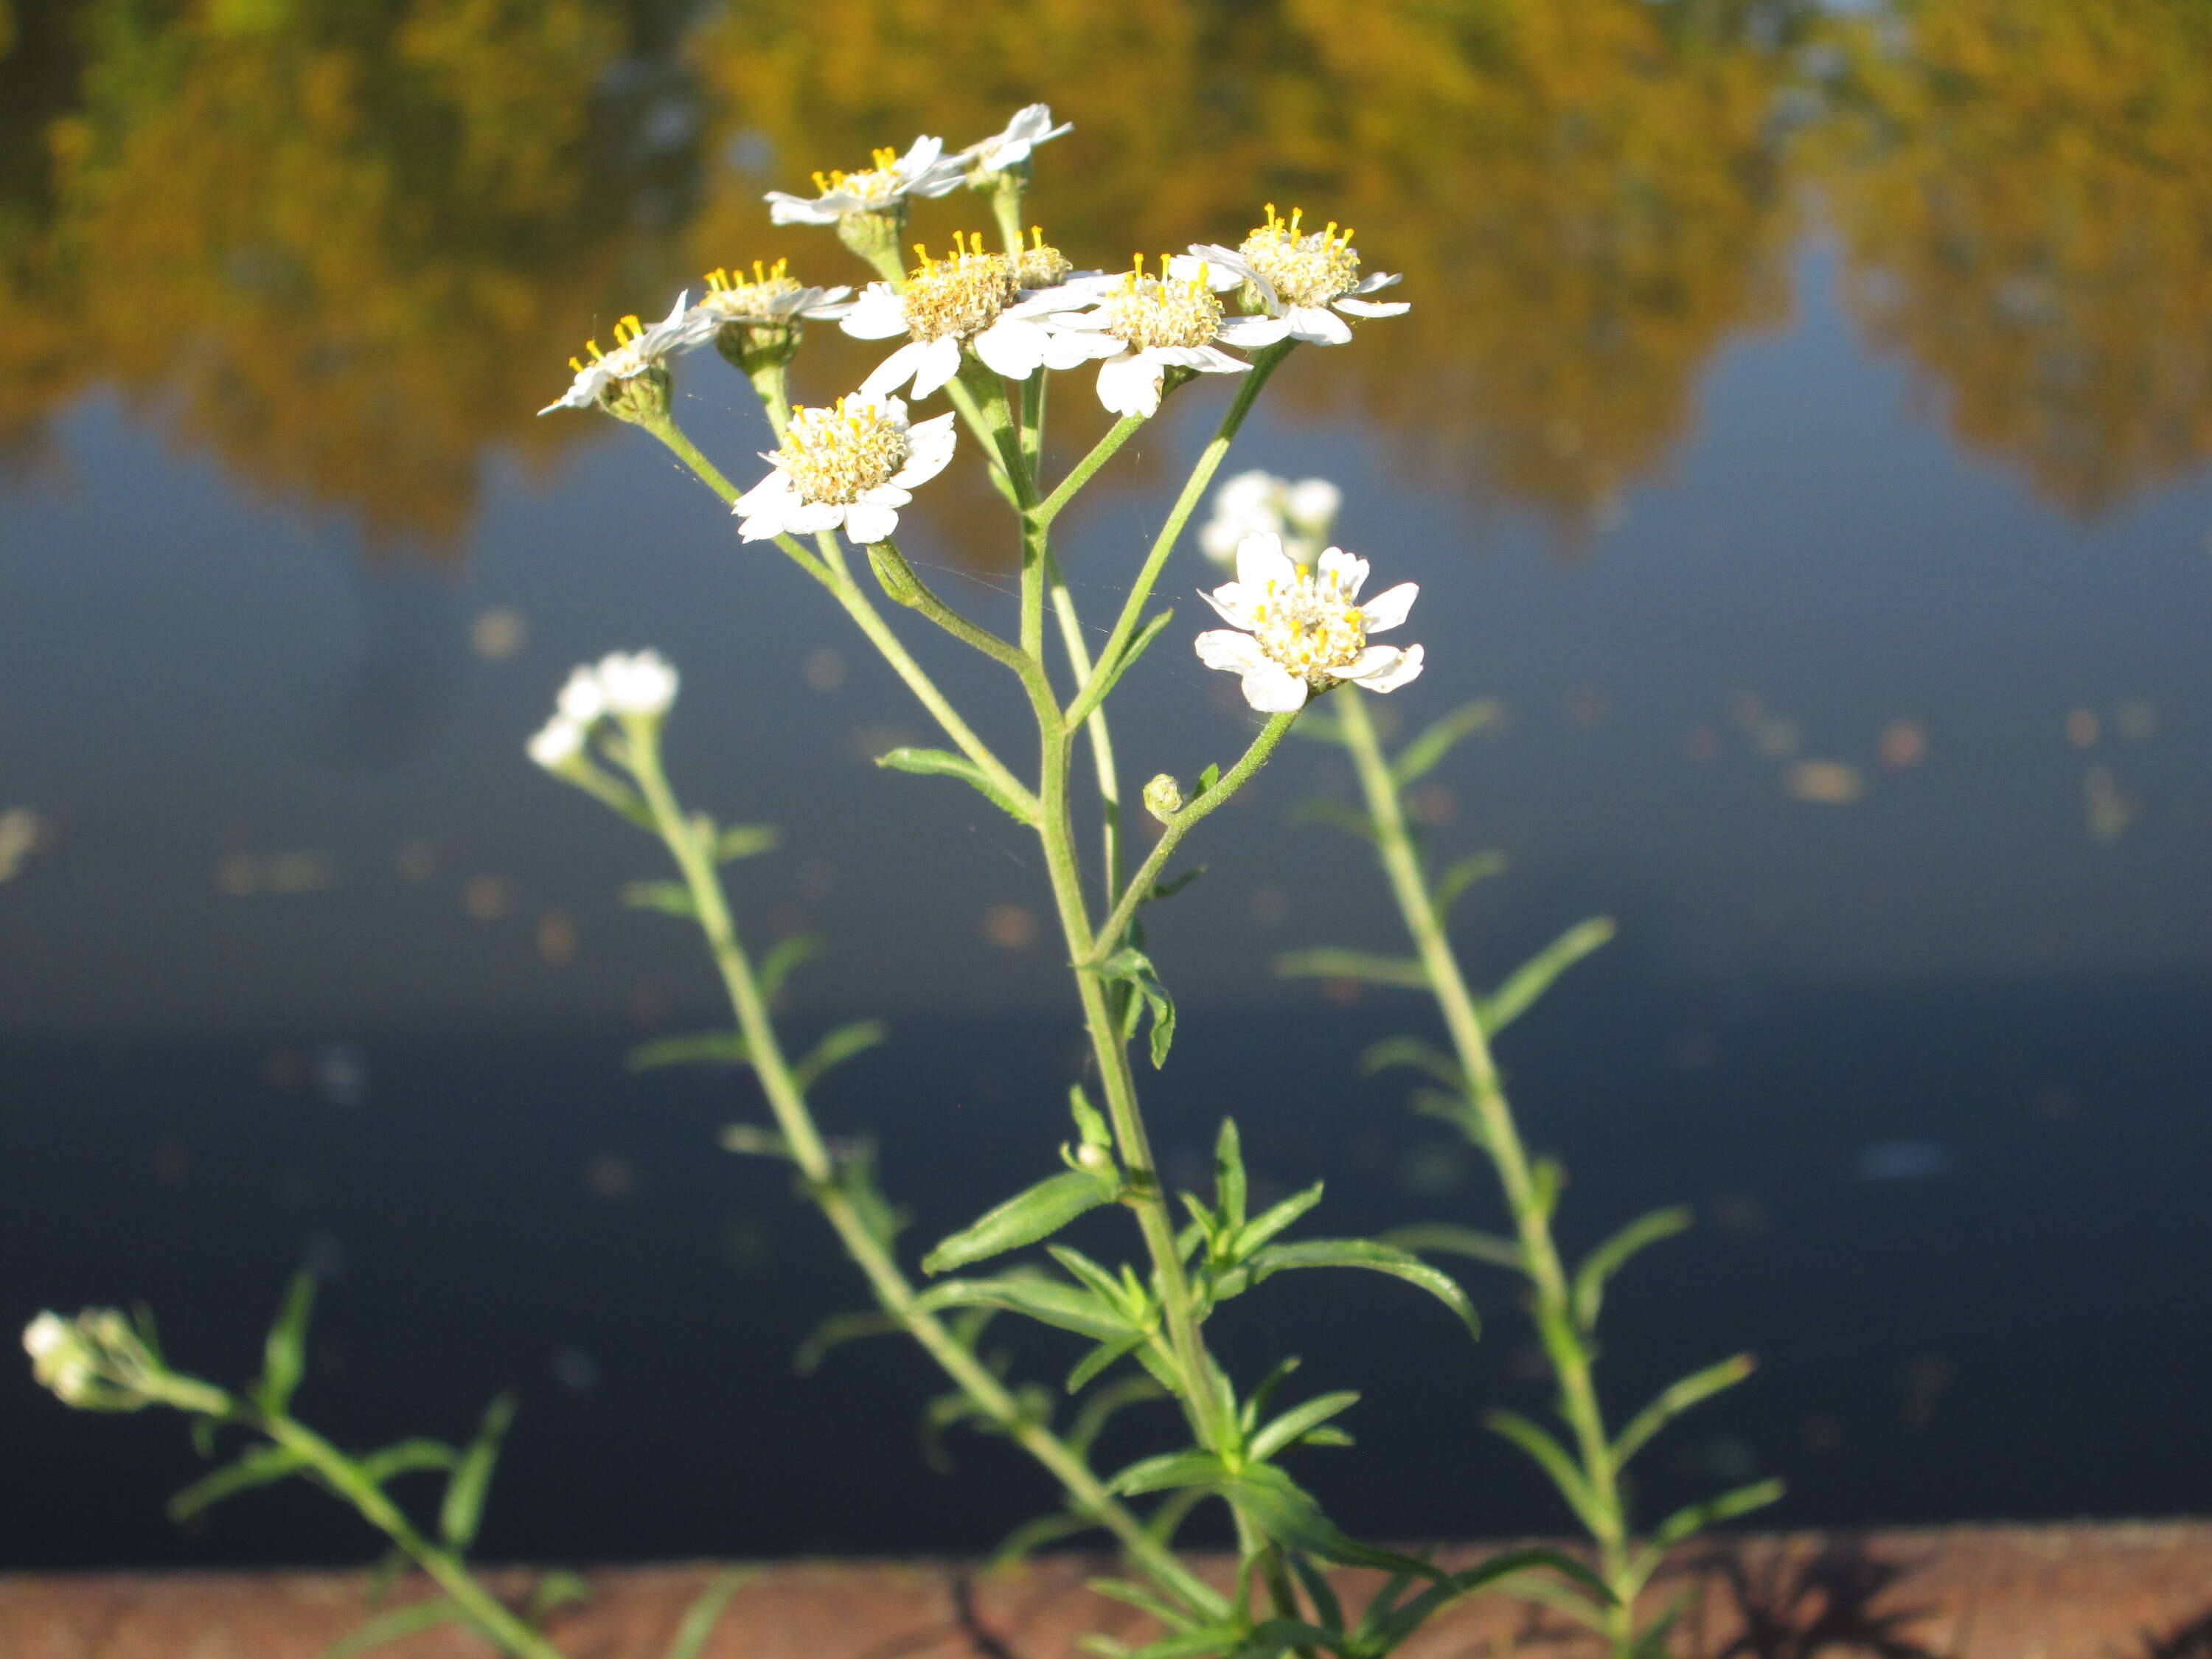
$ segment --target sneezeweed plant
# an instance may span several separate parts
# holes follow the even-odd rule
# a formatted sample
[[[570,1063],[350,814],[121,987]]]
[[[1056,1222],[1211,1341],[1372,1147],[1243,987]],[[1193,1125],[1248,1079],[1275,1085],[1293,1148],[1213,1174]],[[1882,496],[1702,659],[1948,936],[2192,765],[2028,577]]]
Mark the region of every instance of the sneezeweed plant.
[[[1403,581],[1363,599],[1368,561],[1324,543],[1340,497],[1324,481],[1232,480],[1201,540],[1236,575],[1203,595],[1224,626],[1190,635],[1200,662],[1237,675],[1258,723],[1238,756],[1151,780],[1139,797],[1158,832],[1140,854],[1124,815],[1108,704],[1124,677],[1174,622],[1153,598],[1170,556],[1270,376],[1298,344],[1354,344],[1355,329],[1408,308],[1367,298],[1396,280],[1363,270],[1351,232],[1274,210],[1235,249],[1200,244],[1111,275],[1078,268],[1022,211],[1036,149],[1065,131],[1040,104],[963,151],[927,136],[856,173],[818,173],[814,197],[770,193],[773,221],[828,226],[876,275],[861,291],[804,284],[784,266],[710,273],[705,296],[649,327],[626,318],[611,352],[592,348],[556,407],[594,408],[653,434],[734,512],[737,544],[771,544],[822,588],[894,670],[951,746],[894,748],[878,765],[968,786],[1036,837],[1089,1048],[1086,1075],[1069,1090],[1057,1163],[909,1264],[868,1145],[823,1135],[809,1097],[824,1074],[885,1034],[861,1020],[793,1048],[770,1011],[800,951],[749,950],[723,872],[777,842],[765,826],[722,823],[684,801],[662,759],[680,679],[656,653],[617,653],[571,675],[530,757],[659,841],[673,872],[624,896],[696,926],[730,1005],[729,1025],[647,1043],[633,1063],[742,1062],[754,1072],[768,1116],[724,1131],[728,1151],[787,1162],[867,1284],[874,1307],[828,1320],[805,1357],[854,1336],[902,1333],[926,1350],[951,1385],[927,1418],[1005,1436],[1054,1477],[1062,1508],[1018,1527],[1002,1553],[1103,1531],[1127,1565],[1095,1587],[1154,1616],[1162,1633],[1141,1649],[1092,1638],[1104,1659],[1182,1659],[1293,1652],[1377,1659],[1457,1597],[1501,1586],[1587,1617],[1621,1654],[1659,1651],[1632,1605],[1667,1536],[1633,1550],[1613,1474],[1638,1442],[1697,1393],[1694,1378],[1571,1468],[1533,1425],[1526,1437],[1593,1531],[1598,1566],[1546,1548],[1508,1551],[1457,1572],[1347,1536],[1287,1467],[1308,1449],[1345,1444],[1351,1391],[1291,1398],[1292,1356],[1255,1376],[1234,1376],[1214,1356],[1206,1328],[1221,1306],[1285,1272],[1357,1268],[1421,1290],[1474,1334],[1476,1313],[1460,1284],[1407,1245],[1436,1246],[1435,1230],[1400,1241],[1307,1234],[1321,1184],[1255,1211],[1236,1121],[1220,1122],[1209,1190],[1171,1191],[1152,1151],[1133,1046],[1157,1069],[1170,1058],[1178,1012],[1146,941],[1144,916],[1195,875],[1168,867],[1205,820],[1250,782],[1298,721],[1323,721],[1369,772],[1380,766],[1363,699],[1408,686],[1424,670],[1423,646],[1373,639],[1408,623],[1418,589]],[[465,1453],[424,1441],[349,1458],[290,1417],[308,1293],[299,1287],[271,1334],[265,1376],[240,1397],[168,1370],[145,1327],[103,1313],[40,1320],[26,1337],[40,1377],[69,1404],[115,1409],[162,1403],[264,1441],[196,1489],[203,1500],[297,1473],[352,1503],[441,1588],[428,1607],[529,1659],[554,1652],[536,1614],[491,1599],[463,1563],[505,1410]],[[1515,995],[1523,1006],[1562,962],[1543,957],[1486,1002],[1469,1000],[1425,884],[1407,915],[1461,1057],[1430,1067],[1459,1079],[1467,1127],[1505,1172],[1539,1319],[1578,1432],[1598,1288],[1623,1246],[1565,1289],[1547,1229],[1557,1169],[1528,1170],[1482,1046]],[[1167,401],[1207,373],[1235,377],[1228,405],[1100,635],[1087,631],[1052,542],[1060,514]],[[963,449],[1009,507],[1019,560],[1018,620],[1008,635],[959,612],[919,575],[896,544],[901,513]],[[708,341],[751,382],[775,439],[765,476],[742,492],[679,427],[671,409],[675,362]],[[892,617],[908,611],[1003,666],[1036,729],[1034,758],[1018,767],[987,743],[911,652]],[[810,319],[895,345],[861,384],[826,408],[793,408],[787,374]],[[1042,437],[1052,376],[1097,363],[1096,396],[1119,417],[1086,454],[1049,477]],[[909,200],[968,189],[988,198],[999,245],[963,232],[946,252],[904,258]],[[1074,1339],[1058,1379],[1015,1382],[980,1344],[988,1322],[1011,1314]],[[1169,1402],[1158,1448],[1115,1471],[1093,1468],[1093,1447],[1117,1412],[1145,1401]],[[1226,1585],[1197,1573],[1176,1547],[1187,1517],[1212,1503],[1231,1522],[1237,1567]],[[441,1468],[468,1524],[424,1533],[384,1492],[390,1479]],[[1098,1261],[1060,1236],[1091,1211],[1115,1211],[1132,1224],[1128,1260]],[[1393,882],[1413,855],[1402,818],[1370,804]],[[1363,1607],[1347,1608],[1326,1572],[1346,1565],[1387,1575]],[[1101,813],[1091,853],[1080,848],[1073,785],[1085,758]],[[1433,764],[1457,726],[1395,763]],[[702,1640],[718,1589],[688,1626]]]

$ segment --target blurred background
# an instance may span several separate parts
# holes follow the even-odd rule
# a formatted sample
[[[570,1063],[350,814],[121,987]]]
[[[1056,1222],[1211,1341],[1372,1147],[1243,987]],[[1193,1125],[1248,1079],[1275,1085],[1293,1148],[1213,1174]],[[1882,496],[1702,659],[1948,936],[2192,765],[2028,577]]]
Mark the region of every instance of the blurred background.
[[[0,1316],[144,1297],[185,1367],[239,1380],[292,1269],[325,1276],[305,1413],[344,1441],[465,1432],[500,1386],[525,1397],[484,1534],[490,1554],[550,1559],[983,1548],[1050,1497],[994,1443],[920,1435],[928,1369],[889,1341],[793,1373],[805,1333],[863,1292],[781,1172],[717,1151],[716,1127],[760,1111],[742,1073],[625,1073],[632,1043],[715,1018],[696,939],[614,898],[658,849],[527,764],[520,747],[574,661],[651,643],[683,667],[672,756],[684,793],[722,817],[781,824],[786,850],[734,868],[740,924],[755,941],[822,935],[784,1010],[795,1033],[881,1015],[894,1037],[825,1087],[831,1125],[875,1135],[919,1247],[1052,1164],[1079,1048],[1031,848],[967,791],[868,764],[924,721],[811,588],[637,433],[547,404],[582,342],[723,265],[787,254],[809,283],[864,276],[827,232],[770,229],[759,195],[927,131],[964,145],[1036,99],[1077,127],[1040,153],[1030,213],[1083,265],[1242,235],[1269,200],[1348,223],[1414,309],[1289,361],[1231,462],[1344,485],[1339,539],[1421,585],[1427,675],[1387,706],[1403,722],[1491,696],[1504,716],[1432,775],[1417,805],[1434,848],[1510,860],[1460,911],[1463,951],[1494,975],[1585,914],[1613,913],[1624,933],[1505,1041],[1528,1136],[1569,1164],[1568,1241],[1682,1199],[1702,1224],[1622,1280],[1603,1382],[1618,1411],[1689,1365],[1749,1346],[1764,1369],[1650,1458],[1648,1507],[1765,1473],[1788,1477],[1787,1524],[2203,1510],[2212,1479],[2212,1245],[2200,1175],[2212,1150],[2212,15],[2194,0],[1911,0],[1850,7],[1718,0],[0,0]],[[1365,1042],[1430,1022],[1417,999],[1272,975],[1276,954],[1315,943],[1389,949],[1397,924],[1362,849],[1293,813],[1351,788],[1340,754],[1297,744],[1194,847],[1212,870],[1153,924],[1183,1032],[1152,1091],[1170,1173],[1194,1181],[1220,1115],[1235,1112],[1261,1186],[1331,1180],[1328,1231],[1497,1216],[1488,1173],[1353,1062]],[[1490,1328],[1477,1347],[1425,1299],[1319,1275],[1240,1302],[1220,1322],[1232,1364],[1302,1352],[1313,1388],[1361,1387],[1358,1454],[1312,1453],[1299,1469],[1349,1528],[1399,1539],[1565,1528],[1568,1519],[1479,1414],[1540,1401],[1540,1366],[1505,1286],[1469,1279]],[[161,1503],[201,1468],[176,1420],[67,1414],[15,1366],[0,1374],[0,1561],[16,1567],[363,1559],[366,1529],[307,1492],[252,1494],[180,1532]],[[1227,390],[1190,386],[1084,499],[1063,556],[1091,616],[1109,608]],[[1188,658],[1195,598],[1116,697],[1127,779],[1233,757],[1249,726],[1233,682]],[[948,479],[921,497],[908,550],[977,615],[1004,616],[1011,546],[988,491]],[[770,440],[744,382],[708,352],[680,365],[678,408],[695,439],[746,483]],[[915,641],[987,733],[1019,735],[1002,677]],[[882,352],[818,327],[794,370],[805,401],[835,397]],[[1057,383],[1054,447],[1073,453],[1103,422],[1084,374]],[[965,191],[917,210],[932,246],[988,217]],[[1007,1334],[1025,1375],[1057,1376],[1063,1346]],[[1209,581],[1189,550],[1165,589]]]

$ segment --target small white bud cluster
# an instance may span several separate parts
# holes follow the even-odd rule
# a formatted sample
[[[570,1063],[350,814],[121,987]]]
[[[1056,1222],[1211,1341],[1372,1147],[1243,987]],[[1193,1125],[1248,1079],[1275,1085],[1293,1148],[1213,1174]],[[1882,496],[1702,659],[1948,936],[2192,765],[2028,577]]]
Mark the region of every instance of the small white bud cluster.
[[[88,1409],[132,1410],[153,1401],[146,1385],[161,1372],[160,1365],[125,1315],[112,1309],[89,1309],[68,1320],[51,1311],[41,1312],[27,1325],[22,1339],[36,1381],[68,1406]]]
[[[1328,537],[1342,505],[1341,490],[1328,479],[1311,477],[1294,482],[1257,470],[1236,475],[1216,489],[1211,517],[1198,533],[1200,549],[1207,557],[1223,565],[1233,562],[1238,544],[1250,533],[1272,533],[1283,538],[1295,562],[1310,565]]]
[[[656,721],[664,716],[674,701],[680,678],[675,668],[655,651],[611,653],[595,664],[575,668],[556,697],[556,713],[526,744],[529,758],[547,770],[560,774],[580,761],[592,728],[604,717]]]

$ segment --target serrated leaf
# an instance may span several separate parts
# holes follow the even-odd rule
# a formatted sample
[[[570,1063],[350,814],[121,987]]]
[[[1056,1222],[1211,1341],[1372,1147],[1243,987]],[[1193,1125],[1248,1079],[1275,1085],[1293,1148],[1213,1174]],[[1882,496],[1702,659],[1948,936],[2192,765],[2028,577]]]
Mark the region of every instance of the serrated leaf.
[[[1254,1461],[1264,1462],[1299,1440],[1310,1431],[1358,1401],[1360,1395],[1355,1391],[1338,1391],[1318,1396],[1280,1414],[1251,1437],[1246,1453]]]
[[[1113,1136],[1105,1119],[1091,1103],[1079,1084],[1070,1086],[1069,1102],[1072,1116],[1082,1144],[1109,1150],[1113,1146]]]
[[[1362,1075],[1372,1076],[1395,1066],[1418,1070],[1455,1091],[1465,1091],[1464,1073],[1455,1060],[1433,1045],[1413,1036],[1401,1035],[1380,1040],[1362,1052],[1357,1063]]]
[[[730,862],[771,851],[781,843],[781,831],[776,827],[764,824],[740,824],[724,827],[715,836],[713,847],[713,857],[719,862]]]
[[[697,1659],[714,1628],[737,1591],[756,1575],[750,1571],[730,1570],[718,1573],[690,1606],[665,1654],[665,1659]]]
[[[831,1351],[848,1342],[876,1335],[896,1334],[904,1328],[897,1318],[878,1310],[845,1311],[825,1316],[794,1350],[793,1368],[799,1375],[811,1375]]]
[[[887,1040],[890,1027],[882,1020],[858,1020],[836,1028],[822,1037],[803,1059],[790,1067],[793,1083],[802,1094],[811,1088],[823,1075],[841,1063]]]
[[[1359,1268],[1384,1273],[1423,1289],[1449,1307],[1462,1321],[1471,1335],[1479,1334],[1480,1321],[1463,1289],[1449,1275],[1402,1249],[1372,1240],[1351,1238],[1312,1240],[1267,1247],[1250,1258],[1255,1283],[1285,1270],[1331,1267]]]
[[[668,1036],[647,1041],[632,1048],[625,1060],[626,1069],[635,1072],[681,1064],[750,1064],[751,1057],[745,1038],[737,1030],[712,1030]]]
[[[1542,1469],[1589,1533],[1601,1536],[1611,1523],[1599,1508],[1586,1477],[1565,1449],[1542,1427],[1519,1413],[1495,1409],[1485,1415],[1486,1425],[1522,1450]]]
[[[185,1487],[170,1498],[167,1510],[171,1521],[181,1522],[240,1492],[275,1483],[305,1468],[304,1460],[297,1454],[276,1446],[264,1446],[246,1452],[237,1459]]]
[[[320,1659],[347,1659],[446,1624],[461,1624],[473,1630],[478,1629],[467,1609],[448,1598],[438,1598],[403,1606],[377,1615],[323,1650]]]
[[[1052,1279],[1009,1277],[988,1279],[956,1279],[942,1281],[918,1297],[915,1305],[927,1311],[952,1307],[990,1307],[1018,1313],[1048,1324],[1099,1340],[1116,1340],[1131,1333],[1117,1312],[1095,1293]]]
[[[798,933],[779,940],[763,957],[756,974],[762,998],[773,1000],[793,970],[822,954],[825,945],[818,935]]]
[[[1418,1255],[1446,1254],[1464,1256],[1516,1272],[1526,1271],[1522,1250],[1516,1241],[1482,1231],[1454,1224],[1424,1222],[1392,1230],[1382,1235],[1380,1241]]]
[[[370,1481],[380,1486],[402,1474],[428,1469],[451,1469],[458,1462],[459,1454],[453,1447],[431,1438],[410,1438],[358,1459],[357,1468]]]
[[[293,1275],[282,1305],[264,1339],[263,1371],[251,1391],[255,1402],[269,1417],[283,1416],[304,1374],[306,1335],[313,1309],[317,1284],[313,1274],[303,1270]]]
[[[1115,1200],[1117,1186],[1085,1172],[1071,1170],[1050,1176],[998,1205],[967,1227],[945,1238],[921,1261],[922,1272],[932,1276],[1032,1244],[1055,1233],[1077,1217]]]
[[[1137,1496],[1150,1492],[1211,1485],[1224,1479],[1226,1472],[1219,1458],[1212,1454],[1187,1451],[1153,1455],[1140,1459],[1119,1471],[1104,1483],[1108,1492],[1124,1496]]]
[[[963,756],[943,750],[902,746],[877,757],[876,765],[913,774],[951,776],[967,783],[1018,823],[1029,823],[1029,817],[988,777],[980,767]]]
[[[1533,1005],[1564,972],[1615,937],[1616,925],[1610,917],[1599,917],[1575,925],[1527,961],[1479,1005],[1478,1012],[1485,1032],[1494,1036]]]
[[[465,1553],[474,1541],[504,1436],[516,1413],[518,1400],[513,1393],[501,1393],[489,1406],[477,1435],[462,1456],[448,1482],[441,1507],[438,1524],[440,1538],[459,1553]]]
[[[1634,1255],[1650,1245],[1683,1232],[1693,1224],[1693,1212],[1686,1206],[1676,1206],[1650,1212],[1621,1227],[1590,1251],[1577,1270],[1572,1282],[1571,1305],[1577,1323],[1587,1334],[1596,1325],[1606,1284]]]
[[[1752,1354],[1737,1354],[1686,1376],[1668,1386],[1628,1423],[1614,1442],[1612,1455],[1616,1467],[1625,1466],[1647,1443],[1678,1415],[1751,1376],[1756,1364]]]
[[[671,880],[650,880],[628,883],[620,890],[620,902],[631,908],[653,910],[688,920],[697,920],[696,906],[690,892],[682,883]]]
[[[1509,864],[1505,854],[1494,849],[1487,849],[1462,856],[1447,867],[1431,890],[1431,904],[1439,915],[1445,915],[1470,886],[1504,872]]]
[[[1403,988],[1427,989],[1430,983],[1425,969],[1418,959],[1331,947],[1321,947],[1278,954],[1270,965],[1277,977],[1320,977],[1346,979]]]
[[[1318,1181],[1273,1205],[1245,1224],[1230,1244],[1231,1259],[1242,1261],[1322,1202],[1326,1183]]]
[[[1402,790],[1431,771],[1460,740],[1497,719],[1503,708],[1495,698],[1485,698],[1464,705],[1436,720],[1401,750],[1389,765],[1393,781]]]

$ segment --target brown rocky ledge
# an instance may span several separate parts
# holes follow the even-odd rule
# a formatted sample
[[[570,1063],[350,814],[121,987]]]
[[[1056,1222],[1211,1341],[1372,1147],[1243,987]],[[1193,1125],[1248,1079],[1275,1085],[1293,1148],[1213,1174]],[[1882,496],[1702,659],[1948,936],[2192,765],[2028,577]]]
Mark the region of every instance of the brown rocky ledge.
[[[2212,1521],[1735,1534],[1686,1552],[1673,1578],[1694,1588],[1678,1650],[1700,1659],[1794,1659],[1863,1655],[1880,1659],[2212,1659]],[[793,1561],[750,1569],[701,1659],[1061,1659],[1088,1629],[1140,1641],[1148,1629],[1141,1616],[1084,1588],[1104,1564],[1098,1557],[1060,1556],[989,1574],[957,1562]],[[311,1659],[362,1620],[367,1576],[362,1572],[0,1575],[0,1656],[30,1659]],[[593,1571],[592,1601],[554,1614],[548,1631],[573,1659],[659,1659],[688,1603],[717,1569],[702,1565]],[[1490,1595],[1450,1608],[1400,1650],[1408,1659],[1490,1659],[1512,1654],[1573,1659],[1595,1650],[1561,1619]],[[395,1659],[482,1659],[483,1646],[451,1630],[414,1637],[380,1650]],[[536,1574],[505,1568],[490,1575],[501,1594],[526,1597]],[[1356,1599],[1374,1575],[1347,1571],[1339,1583]],[[1450,1565],[1489,1553],[1472,1547],[1445,1552]]]

